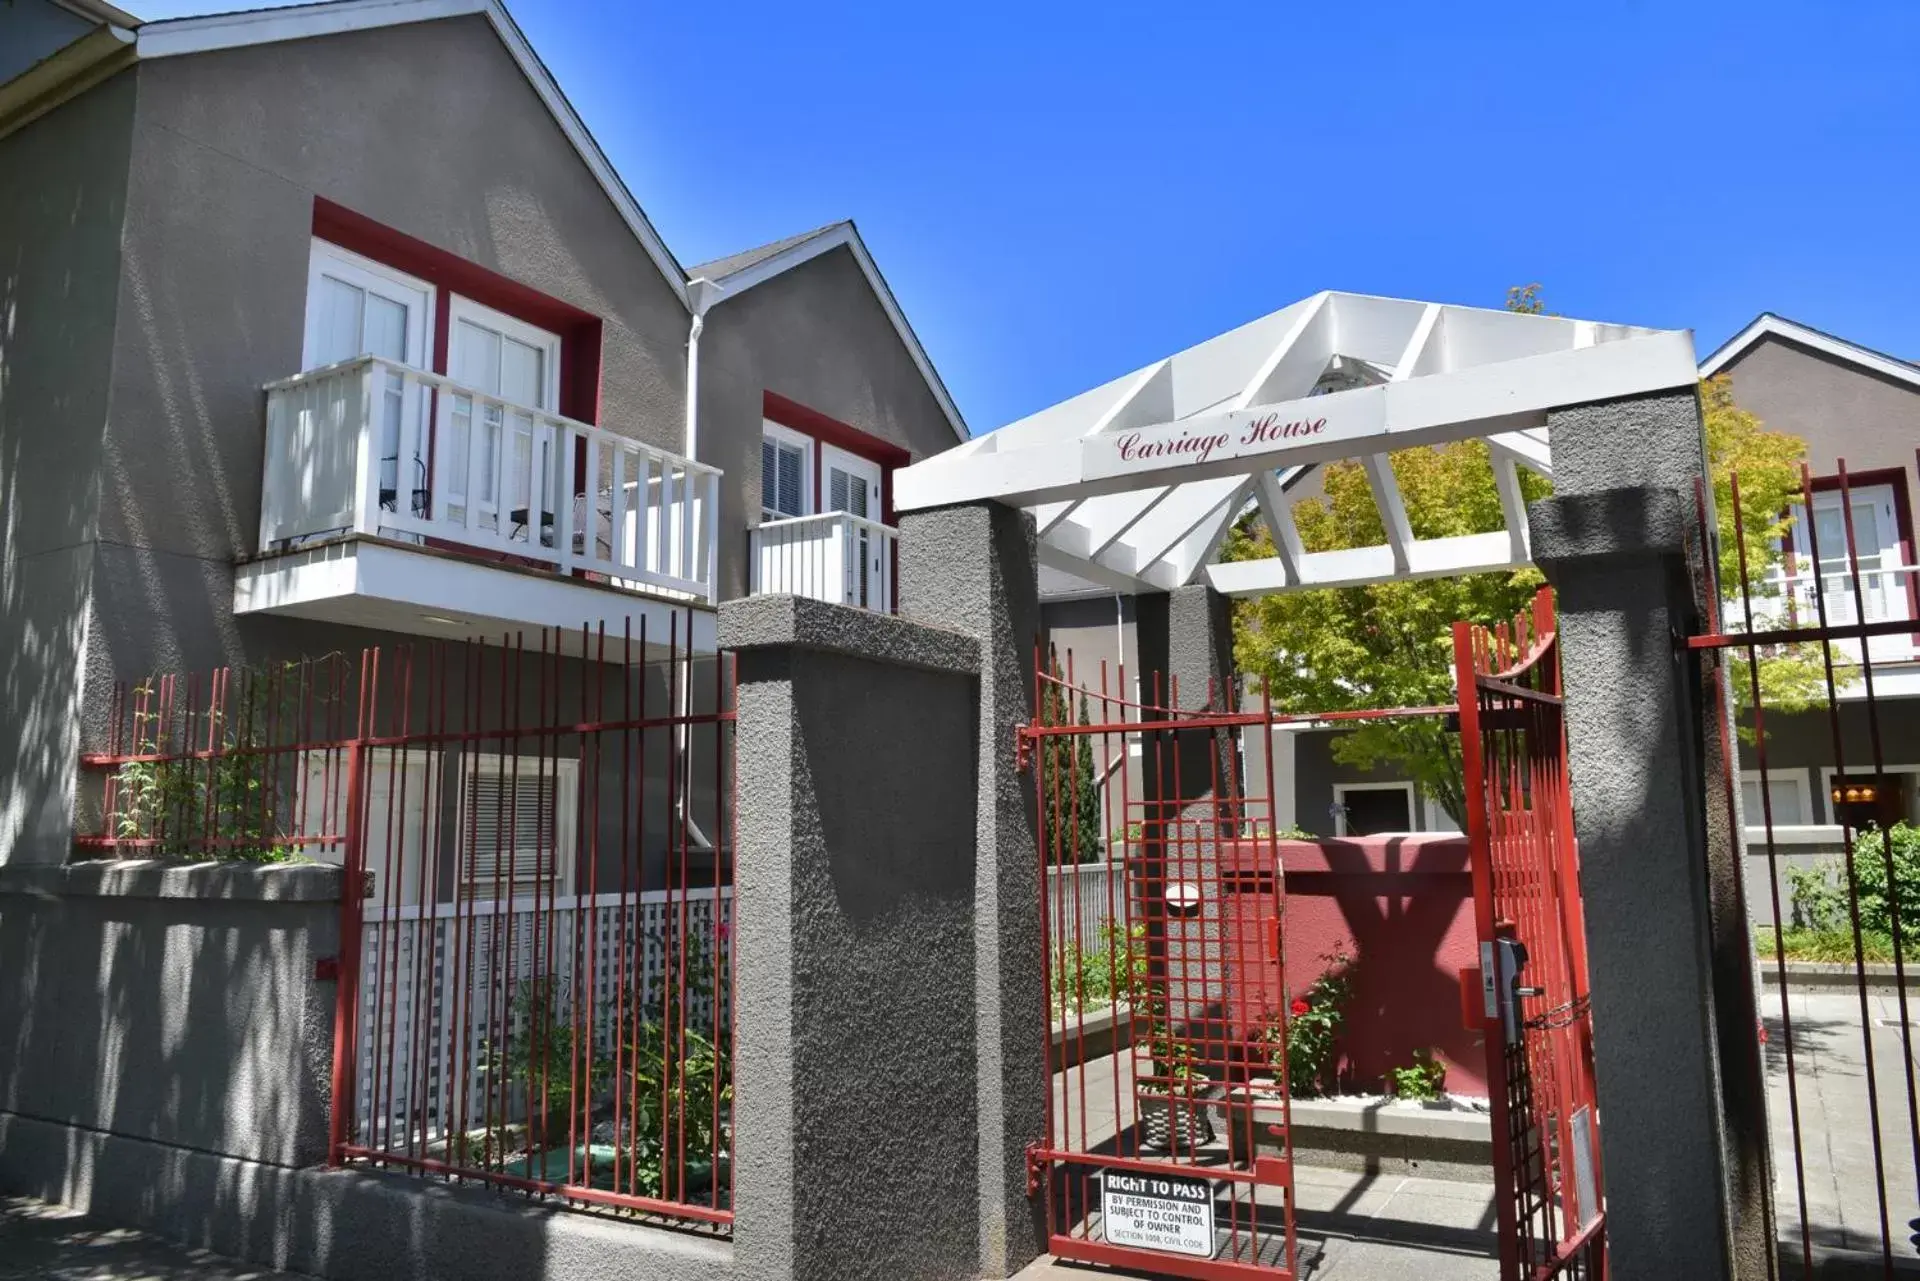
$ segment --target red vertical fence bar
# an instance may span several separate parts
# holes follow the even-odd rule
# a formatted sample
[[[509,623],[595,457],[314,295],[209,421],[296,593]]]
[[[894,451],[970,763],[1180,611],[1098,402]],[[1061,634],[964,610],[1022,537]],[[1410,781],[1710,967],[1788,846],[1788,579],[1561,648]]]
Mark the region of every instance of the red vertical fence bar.
[[[1888,730],[1910,716],[1899,683],[1920,627],[1899,575],[1915,573],[1870,546],[1870,568],[1856,539],[1860,497],[1843,458],[1833,476],[1816,480],[1803,464],[1781,525],[1754,531],[1740,476],[1732,476],[1722,498],[1732,509],[1720,525],[1703,486],[1697,498],[1697,547],[1731,551],[1703,556],[1712,588],[1705,633],[1680,640],[1681,649],[1703,660],[1703,681],[1734,713],[1721,745],[1726,774],[1715,789],[1740,866],[1766,878],[1766,891],[1749,896],[1762,981],[1762,1028],[1770,1101],[1781,1263],[1807,1276],[1847,1255],[1858,1270],[1891,1277],[1913,1264],[1912,1234],[1920,1225],[1920,1106],[1907,969],[1920,907],[1920,790],[1905,781],[1914,761],[1888,758]],[[1776,808],[1788,797],[1805,797],[1813,809],[1787,824]]]
[[[393,1167],[606,1209],[671,1218],[724,1233],[732,1224],[732,894],[734,674],[730,655],[694,652],[690,612],[663,629],[557,632],[454,643],[428,642],[211,674],[163,676],[114,689],[105,751],[82,756],[93,785],[80,850],[100,856],[335,862],[344,868],[329,1151],[332,1162]]]

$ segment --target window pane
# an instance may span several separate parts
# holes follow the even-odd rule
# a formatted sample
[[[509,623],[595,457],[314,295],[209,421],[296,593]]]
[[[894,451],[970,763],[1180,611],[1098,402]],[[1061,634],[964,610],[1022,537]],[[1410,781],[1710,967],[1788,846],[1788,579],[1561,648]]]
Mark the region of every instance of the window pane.
[[[365,300],[365,313],[363,341],[363,352],[403,362],[406,354],[406,308],[397,302],[375,295],[368,295]]]
[[[1772,802],[1771,821],[1775,827],[1804,825],[1810,820],[1803,807],[1800,789],[1792,778],[1768,777],[1768,793]],[[1742,805],[1746,824],[1751,827],[1762,827],[1767,821],[1768,815],[1761,802],[1760,784],[1758,779],[1747,779],[1742,782]]]
[[[362,353],[361,341],[363,290],[329,276],[323,276],[316,355],[317,364],[326,365],[351,358]]]
[[[462,319],[455,337],[452,375],[455,380],[488,394],[499,395],[500,366],[499,335]]]
[[[779,493],[778,509],[788,516],[799,516],[804,514],[801,491],[803,461],[800,449],[783,444],[778,446],[779,460],[778,471]]]
[[[502,341],[501,393],[505,399],[535,408],[551,408],[545,404],[544,351],[508,337]]]

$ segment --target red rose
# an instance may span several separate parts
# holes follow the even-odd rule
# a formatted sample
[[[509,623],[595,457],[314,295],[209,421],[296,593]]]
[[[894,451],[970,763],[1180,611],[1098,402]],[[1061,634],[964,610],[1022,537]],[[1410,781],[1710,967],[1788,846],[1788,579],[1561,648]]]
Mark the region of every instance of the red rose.
[[[1291,1004],[1291,1014],[1295,1017],[1303,1016],[1309,1013],[1311,1009],[1309,1002],[1303,998],[1295,998]]]

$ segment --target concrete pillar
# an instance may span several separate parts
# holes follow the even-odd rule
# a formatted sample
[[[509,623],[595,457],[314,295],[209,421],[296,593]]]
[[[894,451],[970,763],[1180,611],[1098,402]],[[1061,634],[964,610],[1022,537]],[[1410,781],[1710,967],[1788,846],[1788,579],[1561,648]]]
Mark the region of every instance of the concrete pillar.
[[[757,597],[725,603],[719,612],[719,641],[738,657],[736,897],[735,1274],[753,1281],[887,1281],[906,1276],[968,1281],[978,1276],[977,1167],[982,1144],[977,1104],[974,827],[978,792],[979,643],[973,638],[866,611],[790,597]]]
[[[1027,1192],[1025,1148],[1044,1137],[1047,1074],[1040,926],[1037,822],[1031,778],[1014,767],[1014,726],[1032,720],[1034,646],[1040,630],[1035,532],[1031,517],[1000,504],[984,503],[905,514],[901,519],[900,596],[903,617],[969,634],[979,640],[981,660],[977,757],[978,799],[974,857],[975,948],[972,961],[978,1028],[976,1111],[979,1119],[978,1264],[981,1277],[1008,1277],[1045,1248],[1044,1206]]]
[[[1738,850],[1714,820],[1708,797],[1720,795],[1719,706],[1696,658],[1676,652],[1675,638],[1698,630],[1701,616],[1695,483],[1706,471],[1696,393],[1688,390],[1561,410],[1551,416],[1556,495],[1530,508],[1533,555],[1557,590],[1573,800],[1589,951],[1612,1272],[1626,1281],[1677,1275],[1704,1279],[1768,1276],[1772,1233],[1763,1066],[1759,1057],[1748,931],[1739,890]]]

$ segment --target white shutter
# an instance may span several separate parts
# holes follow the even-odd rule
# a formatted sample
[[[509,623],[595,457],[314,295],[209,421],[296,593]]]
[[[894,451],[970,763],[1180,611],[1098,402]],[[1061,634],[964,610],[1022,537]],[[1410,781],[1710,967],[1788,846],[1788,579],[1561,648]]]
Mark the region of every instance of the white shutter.
[[[572,763],[525,758],[485,758],[471,763],[462,780],[461,851],[458,897],[466,901],[487,901],[570,895],[573,881]]]

